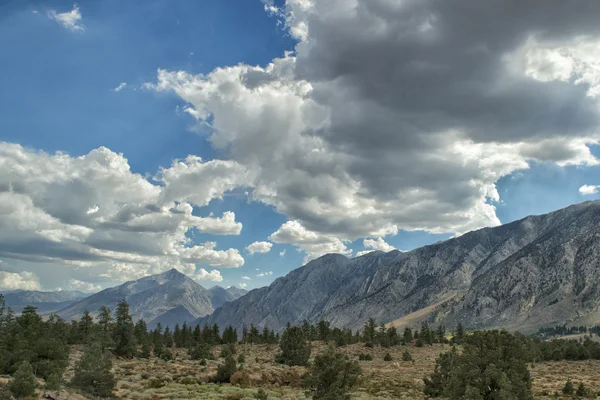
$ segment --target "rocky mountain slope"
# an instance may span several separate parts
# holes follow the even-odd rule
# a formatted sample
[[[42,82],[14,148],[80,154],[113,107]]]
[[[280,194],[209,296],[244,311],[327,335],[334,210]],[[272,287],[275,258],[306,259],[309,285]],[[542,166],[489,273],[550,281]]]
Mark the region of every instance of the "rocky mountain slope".
[[[164,325],[172,325],[186,321],[190,322],[199,317],[210,314],[218,306],[222,305],[227,301],[233,300],[237,297],[223,289],[227,295],[224,297],[220,290],[208,290],[175,269],[172,269],[164,273],[145,277],[135,281],[131,281],[115,287],[107,289],[81,300],[56,312],[62,317],[68,320],[81,317],[84,311],[88,310],[91,314],[96,314],[99,308],[104,305],[114,310],[119,302],[124,299],[129,303],[132,316],[136,319],[144,318],[151,328],[160,322]]]
[[[287,323],[299,323],[305,319],[314,323],[322,319],[330,321],[334,326],[360,328],[370,316],[381,322],[404,326],[426,320],[451,326],[460,321],[469,328],[503,327],[529,331],[543,325],[567,322],[580,323],[600,323],[600,201],[579,204],[545,215],[528,217],[506,225],[474,231],[452,239],[406,252],[393,251],[389,253],[375,252],[352,259],[339,255],[326,255],[274,281],[269,287],[253,290],[242,298],[224,305],[197,322],[240,327],[251,324],[280,329]]]
[[[37,307],[37,311],[43,315],[51,313],[67,306],[87,296],[85,293],[77,291],[43,291],[21,290],[1,292],[4,298],[6,306],[10,306],[16,313],[20,313],[25,306],[29,305]]]

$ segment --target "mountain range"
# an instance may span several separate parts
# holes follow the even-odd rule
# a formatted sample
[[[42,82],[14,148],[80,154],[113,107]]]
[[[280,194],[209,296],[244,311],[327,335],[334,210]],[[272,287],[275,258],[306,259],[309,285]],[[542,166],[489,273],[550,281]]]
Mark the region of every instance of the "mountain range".
[[[227,289],[217,286],[207,289],[175,269],[110,288],[86,297],[85,293],[68,291],[54,292],[19,291],[5,292],[6,303],[19,312],[24,305],[35,305],[42,314],[54,312],[68,320],[80,317],[86,309],[94,315],[102,305],[115,309],[120,300],[127,300],[134,319],[144,318],[152,328],[159,322],[164,326],[179,323],[231,325],[240,330],[251,324],[281,331],[287,323],[328,321],[334,326],[358,329],[371,317],[379,323],[391,324],[398,327],[416,326],[424,321],[453,327],[460,322],[468,328],[501,328],[531,332],[542,326],[559,324],[594,325],[600,323],[600,200],[575,205],[545,215],[531,216],[505,225],[473,231],[457,237],[407,252],[393,251],[387,253],[376,251],[351,259],[339,254],[327,254],[275,280],[270,286],[247,291],[233,287]]]
[[[198,318],[212,313],[214,309],[236,299],[246,293],[244,290],[235,288],[225,289],[218,286],[207,289],[174,268],[161,274],[149,276],[114,287],[106,289],[71,304],[57,311],[58,315],[67,320],[79,319],[86,309],[92,314],[96,314],[99,308],[104,305],[114,310],[119,302],[124,299],[129,303],[131,315],[136,319],[144,318],[152,329],[159,322],[164,326],[173,326],[177,323],[190,322]]]
[[[459,321],[468,328],[504,328],[526,332],[535,330],[540,326],[567,323],[592,325],[600,322],[600,201],[574,205],[545,215],[531,216],[505,225],[473,231],[451,239],[407,252],[394,251],[387,253],[377,251],[351,259],[339,254],[325,255],[275,280],[270,286],[253,290],[241,298],[225,304],[211,314],[196,320],[200,324],[232,325],[238,329],[251,324],[281,330],[287,323],[298,324],[305,320],[314,323],[326,319],[334,326],[358,329],[371,317],[381,323],[392,324],[398,327],[414,326],[423,321],[454,327]]]
[[[17,314],[21,312],[24,307],[29,305],[37,307],[37,311],[42,315],[52,313],[73,303],[85,297],[85,293],[77,291],[70,291],[66,290],[58,291],[46,291],[18,290],[2,292],[6,306],[10,306]]]

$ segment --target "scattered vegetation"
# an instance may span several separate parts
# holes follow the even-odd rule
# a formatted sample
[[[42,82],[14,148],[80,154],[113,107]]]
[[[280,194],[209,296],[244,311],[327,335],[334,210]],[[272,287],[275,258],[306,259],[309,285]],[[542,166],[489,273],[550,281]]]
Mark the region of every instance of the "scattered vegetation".
[[[330,348],[326,352],[315,357],[314,361],[303,381],[303,386],[305,387],[307,395],[314,399],[332,400],[339,399],[349,399],[351,390],[356,384],[361,373],[361,369],[359,365],[356,361],[351,361],[348,356],[341,354]]]

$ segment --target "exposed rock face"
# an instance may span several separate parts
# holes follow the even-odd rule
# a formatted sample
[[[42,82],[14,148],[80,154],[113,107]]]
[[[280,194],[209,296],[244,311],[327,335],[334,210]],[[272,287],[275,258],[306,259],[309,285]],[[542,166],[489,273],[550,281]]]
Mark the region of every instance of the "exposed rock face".
[[[404,253],[393,251],[389,253],[375,252],[352,259],[339,255],[326,255],[276,280],[268,287],[253,290],[238,300],[225,304],[209,316],[199,319],[199,323],[217,323],[222,326],[231,325],[239,329],[250,323],[280,330],[287,323],[300,323],[305,319],[314,323],[322,319],[330,321],[334,326],[360,328],[370,316],[383,323],[393,322],[400,325],[426,320],[446,323],[449,327],[460,321],[467,327],[503,327],[528,331],[543,325],[567,322],[596,323],[600,321],[600,202],[587,202],[544,215],[530,217],[502,226],[474,231],[453,239]]]
[[[226,303],[237,299],[247,293],[247,291],[236,287],[232,286],[226,289],[220,286],[215,286],[209,289],[212,304],[215,309],[221,306]]]
[[[174,269],[161,274],[145,277],[135,281],[127,282],[117,287],[109,288],[66,307],[58,311],[59,315],[68,320],[81,317],[86,308],[91,314],[96,314],[99,308],[104,305],[114,310],[119,302],[124,299],[129,303],[132,316],[136,319],[144,318],[148,323],[149,327],[155,326],[157,322],[161,322],[163,326],[192,321],[199,317],[210,314],[215,308],[213,302],[214,292],[206,289],[196,282]],[[219,297],[217,304],[222,305],[226,301],[235,300],[235,296],[223,289],[228,296],[226,300]]]

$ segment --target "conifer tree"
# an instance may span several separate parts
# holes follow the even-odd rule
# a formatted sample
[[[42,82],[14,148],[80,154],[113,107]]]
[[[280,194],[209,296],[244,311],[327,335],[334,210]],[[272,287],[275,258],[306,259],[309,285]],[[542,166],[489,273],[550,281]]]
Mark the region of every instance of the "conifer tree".
[[[136,353],[137,348],[134,333],[134,326],[131,315],[129,313],[129,304],[124,300],[118,303],[116,314],[116,321],[113,332],[113,339],[116,347],[115,352],[117,355],[128,358],[132,358]]]
[[[85,344],[89,343],[91,339],[93,332],[94,325],[93,318],[87,309],[85,309],[83,314],[79,322],[78,327],[78,343]]]
[[[299,366],[303,366],[307,364],[311,353],[311,348],[305,336],[304,331],[301,327],[295,326],[291,326],[286,329],[283,334],[280,341],[280,352],[276,357],[276,361],[291,366],[297,365]]]

